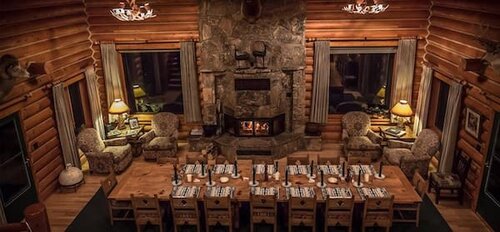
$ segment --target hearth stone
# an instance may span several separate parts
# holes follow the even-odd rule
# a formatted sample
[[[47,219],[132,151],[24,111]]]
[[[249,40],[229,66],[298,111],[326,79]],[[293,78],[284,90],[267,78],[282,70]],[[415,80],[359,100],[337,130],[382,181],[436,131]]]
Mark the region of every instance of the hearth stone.
[[[225,156],[227,160],[234,160],[235,158],[242,159],[248,159],[261,158],[265,156],[272,159],[280,159],[293,152],[304,149],[304,145],[303,134],[283,133],[277,136],[264,138],[254,137],[236,137],[226,133],[220,137],[215,139],[214,141],[219,147],[221,153]],[[240,155],[236,157],[238,153],[243,154],[249,154],[247,155]]]

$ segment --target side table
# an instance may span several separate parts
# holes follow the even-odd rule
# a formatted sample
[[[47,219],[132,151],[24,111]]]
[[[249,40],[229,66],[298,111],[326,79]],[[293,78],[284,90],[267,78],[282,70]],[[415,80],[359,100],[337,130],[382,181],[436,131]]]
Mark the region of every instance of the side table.
[[[132,153],[134,157],[139,157],[142,153],[142,144],[139,140],[140,136],[142,136],[144,127],[140,126],[139,128],[132,129],[131,130],[129,125],[127,124],[125,129],[121,130],[117,130],[121,133],[117,134],[114,134],[110,132],[108,132],[106,137],[109,139],[116,138],[120,138],[125,137],[132,148]]]
[[[189,147],[189,151],[192,152],[199,152],[203,149],[205,149],[207,145],[213,142],[213,137],[209,137],[193,135],[189,135],[187,139],[188,141]]]

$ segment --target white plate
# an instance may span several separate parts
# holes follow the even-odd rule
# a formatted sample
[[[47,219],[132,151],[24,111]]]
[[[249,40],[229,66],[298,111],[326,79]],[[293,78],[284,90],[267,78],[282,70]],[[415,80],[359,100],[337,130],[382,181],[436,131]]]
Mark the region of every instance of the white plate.
[[[328,180],[328,182],[334,184],[338,182],[338,179],[334,177],[329,177]]]
[[[229,178],[227,177],[220,177],[220,181],[221,183],[225,183],[229,182]]]

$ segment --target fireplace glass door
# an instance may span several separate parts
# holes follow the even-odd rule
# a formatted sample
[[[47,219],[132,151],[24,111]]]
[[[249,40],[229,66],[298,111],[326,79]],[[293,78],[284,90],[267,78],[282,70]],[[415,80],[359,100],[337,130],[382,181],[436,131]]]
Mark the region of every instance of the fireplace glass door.
[[[238,136],[250,137],[257,136],[255,137],[269,136],[273,136],[281,134],[285,129],[285,115],[283,114],[277,116],[273,118],[249,118],[241,119],[235,118],[229,115],[225,114],[224,119],[224,125],[225,131],[233,135]]]
[[[246,120],[244,121],[240,121],[239,135],[240,134],[242,136],[252,136],[255,134],[253,133],[254,127],[254,122],[251,120]]]

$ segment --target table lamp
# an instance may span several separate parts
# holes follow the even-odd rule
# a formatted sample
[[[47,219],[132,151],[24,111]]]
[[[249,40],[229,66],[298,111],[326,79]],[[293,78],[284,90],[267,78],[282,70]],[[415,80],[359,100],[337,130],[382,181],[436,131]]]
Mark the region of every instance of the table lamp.
[[[130,110],[128,106],[120,99],[115,99],[108,111],[111,114],[117,114],[118,116],[118,124],[116,128],[116,129],[120,130],[125,129],[125,122],[124,124],[125,119],[123,115],[123,114],[128,112]]]
[[[141,98],[145,96],[146,96],[146,94],[144,90],[140,85],[136,84],[137,85],[133,85],[133,94],[136,99]]]
[[[385,85],[381,87],[378,91],[376,95],[378,97],[379,101],[378,103],[381,105],[384,105],[385,103],[386,87]]]
[[[393,114],[396,116],[398,116],[398,127],[405,129],[404,128],[404,121],[403,117],[411,117],[413,114],[413,112],[407,100],[400,100],[397,104],[392,107],[391,112]]]

